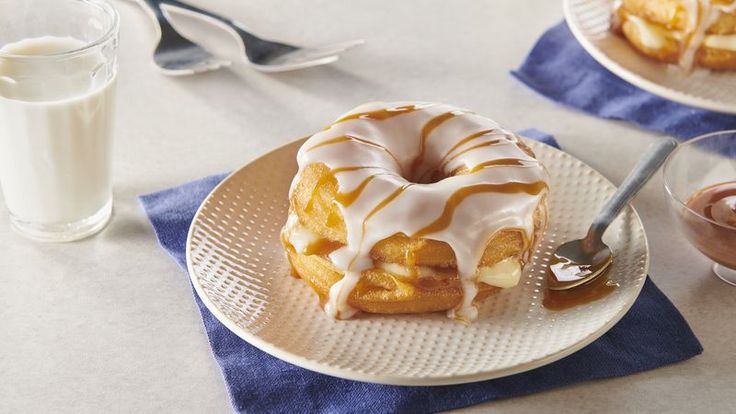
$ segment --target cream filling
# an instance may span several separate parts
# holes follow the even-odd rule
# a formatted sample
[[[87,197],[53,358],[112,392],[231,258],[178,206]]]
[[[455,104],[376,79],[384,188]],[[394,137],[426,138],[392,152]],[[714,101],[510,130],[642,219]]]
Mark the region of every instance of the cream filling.
[[[492,286],[503,288],[510,288],[516,286],[519,282],[522,273],[520,261],[515,258],[508,258],[491,266],[485,266],[478,268],[477,275],[477,280]],[[300,223],[297,214],[290,213],[288,217],[285,227],[286,238],[298,254],[304,254],[310,244],[318,242],[321,238],[319,235],[306,228]],[[410,267],[395,263],[377,262],[376,266],[385,271],[400,277],[408,278],[415,274]],[[417,266],[416,273],[418,277],[427,277],[434,276],[436,273],[433,268],[425,266]]]
[[[736,34],[730,34],[728,35],[707,35],[703,43],[706,46],[715,49],[728,50],[732,51],[736,51]]]
[[[522,267],[518,258],[508,258],[489,267],[480,267],[478,271],[478,281],[485,283],[491,286],[502,288],[510,288],[519,284],[522,272]]]
[[[683,38],[684,34],[680,31],[669,31],[655,24],[649,22],[635,15],[627,15],[626,22],[635,25],[639,34],[642,44],[647,48],[656,50],[665,47],[668,39],[672,39],[680,42]],[[736,51],[736,34],[720,35],[713,34],[706,35],[702,44],[709,48]]]
[[[395,263],[377,262],[377,267],[385,271],[401,277],[409,278],[414,274],[410,268],[406,266],[399,264]],[[436,272],[431,267],[421,266],[416,266],[416,275],[421,278],[422,277],[426,277],[433,276]]]
[[[294,248],[297,253],[302,254],[305,252],[310,244],[318,242],[321,238],[321,237],[299,223],[298,215],[290,213],[285,227],[285,231],[288,241]]]
[[[518,259],[514,258],[508,258],[492,266],[484,266],[479,268],[477,272],[477,280],[492,286],[503,288],[510,288],[518,285],[521,275],[521,265]],[[409,267],[400,264],[379,262],[376,267],[400,277],[411,277],[413,273]],[[417,266],[417,273],[418,277],[427,277],[432,276],[436,273],[431,267]]]

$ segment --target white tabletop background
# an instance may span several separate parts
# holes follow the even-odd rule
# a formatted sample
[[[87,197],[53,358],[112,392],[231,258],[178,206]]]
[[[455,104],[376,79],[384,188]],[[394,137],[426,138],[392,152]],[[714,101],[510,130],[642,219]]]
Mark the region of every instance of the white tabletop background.
[[[169,78],[158,74],[150,59],[155,34],[149,18],[134,3],[115,1],[122,18],[115,166],[115,214],[108,228],[94,238],[71,244],[37,244],[21,238],[10,229],[4,206],[0,213],[0,412],[157,412],[225,413],[231,410],[224,382],[212,356],[185,273],[159,248],[151,228],[138,203],[137,196],[208,175],[231,170],[276,147],[314,131],[360,103],[373,100],[425,100],[451,103],[490,116],[511,129],[535,127],[555,134],[562,146],[618,184],[655,135],[623,123],[599,119],[566,109],[535,94],[509,75],[509,70],[518,66],[541,33],[562,18],[561,5],[556,0],[517,1],[439,0],[409,1],[197,0],[201,4],[246,22],[261,35],[312,45],[363,37],[368,42],[334,65],[283,74],[261,74],[239,63],[232,69],[186,78]],[[583,383],[542,393],[471,407],[470,412],[532,413],[537,412],[727,412],[735,405],[736,344],[736,291],[711,275],[708,261],[684,241],[668,218],[659,175],[634,202],[648,232],[652,257],[650,275],[686,317],[705,348],[704,354],[686,362],[623,378]],[[238,52],[234,41],[225,33],[206,35],[206,43],[229,55]],[[201,36],[201,29],[188,25],[189,34]]]

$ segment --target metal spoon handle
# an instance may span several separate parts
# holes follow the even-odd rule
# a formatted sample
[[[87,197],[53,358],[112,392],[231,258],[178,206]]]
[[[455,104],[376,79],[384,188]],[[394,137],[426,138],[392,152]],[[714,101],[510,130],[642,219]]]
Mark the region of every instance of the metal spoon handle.
[[[205,9],[200,8],[178,0],[161,0],[161,3],[167,5],[172,6],[187,11],[196,15],[203,16],[217,21],[230,27],[241,35],[246,37],[251,41],[262,41],[264,40],[248,31],[242,23],[221,15],[215,13]]]
[[[602,244],[601,238],[611,223],[629,202],[650,179],[663,163],[669,154],[677,147],[677,142],[673,139],[669,138],[659,143],[653,144],[639,160],[636,165],[598,215],[590,227],[583,243],[585,250],[594,251]]]

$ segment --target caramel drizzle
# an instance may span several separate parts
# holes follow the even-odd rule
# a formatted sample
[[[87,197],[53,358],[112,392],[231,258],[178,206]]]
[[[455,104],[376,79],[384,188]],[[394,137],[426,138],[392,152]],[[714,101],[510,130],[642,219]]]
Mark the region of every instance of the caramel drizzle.
[[[336,200],[346,208],[353,204],[359,197],[368,184],[378,175],[386,175],[386,173],[380,173],[375,175],[370,176],[363,180],[353,191],[346,193],[339,192],[336,196]]]
[[[481,148],[490,146],[495,145],[503,141],[500,140],[491,140],[486,142],[472,146],[461,151],[457,153],[451,157],[440,164],[437,170],[442,170],[450,163],[461,156],[467,153],[475,150]]]
[[[410,183],[402,186],[398,188],[374,207],[364,219],[362,225],[362,231],[365,235],[365,230],[366,224],[368,220],[385,207],[395,199],[402,193],[414,184]]]
[[[491,140],[486,142],[472,146],[461,151],[457,153],[448,159],[447,157],[452,153],[452,150],[447,153],[440,162],[441,162],[439,166],[429,170],[425,171],[420,178],[424,180],[424,179],[437,176],[443,176],[442,172],[447,165],[464,154],[477,149],[490,146],[495,145],[502,142],[502,140]]]
[[[335,177],[336,174],[343,172],[347,172],[354,171],[362,169],[371,168],[375,168],[368,166],[355,166],[351,167],[342,167],[331,170],[329,173],[324,175],[318,180],[313,189],[309,201],[305,207],[305,211],[309,212],[312,208],[318,191],[322,188],[323,185]]]
[[[362,247],[365,238],[367,222],[376,214],[384,208],[389,204],[408,188],[415,184],[410,183],[402,186],[398,188],[385,198],[373,208],[363,220],[361,227],[361,240],[359,246]],[[347,270],[350,271],[355,261],[358,257],[357,253],[352,259],[349,264]]]
[[[308,149],[307,148],[307,152],[310,152],[316,149],[324,146],[336,144],[345,142],[354,141],[353,137],[346,135],[342,136],[341,136],[330,139],[316,144]]]
[[[489,134],[496,130],[492,129],[486,129],[488,130],[483,130],[472,134],[464,138],[459,141],[451,148],[448,151],[441,161],[444,161],[445,158],[451,154],[456,150],[466,143],[475,139]]]
[[[536,159],[536,156],[532,149],[522,141],[518,140],[514,142],[520,149],[530,157]]]
[[[426,178],[428,174],[432,174],[437,171],[442,169],[442,167],[446,164],[445,159],[456,150],[466,143],[488,134],[494,131],[494,129],[487,129],[472,134],[464,138],[459,141],[451,148],[447,152],[440,161],[440,167],[430,169],[424,172],[418,177],[420,181]]]
[[[349,135],[344,135],[321,142],[307,149],[307,152],[309,152],[324,146],[337,144],[347,142],[354,142],[366,145],[375,148],[379,149],[387,153],[394,161],[403,175],[403,168],[401,164],[394,154],[389,150],[385,147],[381,145],[365,139]]]
[[[378,110],[366,112],[357,113],[345,116],[337,120],[333,125],[356,119],[366,119],[382,121],[397,116],[407,113],[410,113],[423,108],[422,106],[414,105],[408,105],[392,108],[386,108]]]
[[[304,252],[305,255],[328,255],[344,245],[340,242],[327,239],[320,239],[316,241],[309,244],[306,248]]]
[[[432,223],[415,233],[412,237],[420,238],[430,234],[437,233],[447,228],[451,223],[456,209],[462,202],[466,198],[475,194],[490,192],[508,194],[524,192],[530,195],[536,195],[547,188],[547,184],[542,181],[531,183],[522,183],[514,182],[503,184],[480,184],[468,186],[460,189],[451,195],[447,201],[441,215]]]
[[[442,123],[464,113],[460,111],[450,111],[437,116],[433,118],[424,125],[421,132],[419,153],[412,163],[411,170],[413,176],[423,162],[426,150],[427,141],[432,131],[439,127]]]
[[[330,172],[333,176],[339,173],[344,172],[356,171],[357,170],[372,168],[379,168],[381,167],[369,166],[351,166],[349,167],[339,167],[331,170]]]
[[[477,165],[470,170],[471,173],[475,173],[486,168],[494,166],[522,166],[533,165],[516,158],[501,158],[503,159],[498,159],[481,163]]]
[[[312,194],[304,211],[310,211],[312,207],[317,194],[317,193],[324,184],[335,178],[337,174],[344,172],[349,172],[364,169],[368,169],[372,168],[379,169],[382,167],[370,166],[351,166],[347,167],[339,167],[331,170],[320,178],[313,188]],[[355,202],[369,182],[377,175],[384,175],[387,173],[379,173],[369,177],[365,180],[354,190],[348,193],[342,193],[338,192],[336,195],[336,200],[346,207],[348,207]],[[329,226],[331,223],[327,222]]]

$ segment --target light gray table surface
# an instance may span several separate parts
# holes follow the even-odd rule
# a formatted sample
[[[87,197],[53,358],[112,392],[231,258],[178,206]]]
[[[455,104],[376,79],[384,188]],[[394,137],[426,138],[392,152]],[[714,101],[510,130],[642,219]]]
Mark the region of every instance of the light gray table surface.
[[[655,134],[621,123],[595,118],[561,107],[532,92],[509,75],[509,70],[518,66],[541,33],[562,18],[561,5],[555,0],[517,1],[439,0],[407,1],[196,0],[201,4],[240,19],[262,34],[309,45],[359,38],[368,42],[334,65],[283,74],[261,74],[240,63],[230,69],[188,78],[168,78],[158,73],[149,59],[155,34],[147,16],[133,3],[116,1],[122,20],[115,158],[115,214],[108,228],[96,237],[70,244],[39,244],[22,239],[10,229],[4,206],[0,211],[0,412],[136,413],[171,412],[214,413],[231,411],[222,377],[212,356],[185,274],[159,247],[136,196],[216,173],[231,170],[282,144],[316,130],[354,106],[372,100],[422,100],[448,102],[486,114],[511,129],[534,127],[554,133],[563,147],[618,184]],[[590,382],[469,408],[469,412],[535,413],[578,412],[733,412],[736,401],[736,321],[731,315],[736,307],[736,289],[717,280],[710,272],[709,263],[676,232],[667,213],[659,175],[635,200],[651,244],[651,277],[683,313],[702,342],[706,352],[686,362],[623,378]],[[235,54],[236,45],[227,33],[206,34],[203,29],[178,20],[188,31],[227,56]]]

